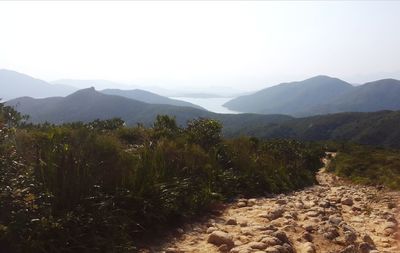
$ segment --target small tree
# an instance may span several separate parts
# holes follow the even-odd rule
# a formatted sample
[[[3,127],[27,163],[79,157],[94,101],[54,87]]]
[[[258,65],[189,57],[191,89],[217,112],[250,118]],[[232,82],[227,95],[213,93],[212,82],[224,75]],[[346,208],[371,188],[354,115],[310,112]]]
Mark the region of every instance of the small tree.
[[[155,135],[157,138],[162,137],[170,137],[168,138],[174,137],[178,134],[180,130],[178,126],[177,125],[175,117],[171,117],[167,115],[157,115],[156,121],[154,122],[153,127]]]
[[[211,119],[200,118],[198,119],[189,121],[187,125],[186,131],[188,135],[190,141],[199,145],[205,149],[210,149],[208,148],[214,147],[221,142],[221,137],[222,125],[218,121]]]

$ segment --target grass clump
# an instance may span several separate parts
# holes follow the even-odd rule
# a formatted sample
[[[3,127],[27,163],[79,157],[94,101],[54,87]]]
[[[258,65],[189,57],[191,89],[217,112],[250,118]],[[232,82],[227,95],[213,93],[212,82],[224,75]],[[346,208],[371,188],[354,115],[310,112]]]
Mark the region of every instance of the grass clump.
[[[145,128],[140,125],[131,128],[125,127],[124,122],[118,119],[85,123],[75,123],[58,126],[48,124],[38,125],[21,125],[22,117],[10,108],[0,106],[0,252],[135,252],[142,238],[153,235],[157,230],[169,228],[205,213],[218,202],[227,201],[239,195],[249,196],[259,196],[269,193],[278,193],[300,188],[315,183],[314,173],[321,165],[320,159],[323,154],[320,148],[309,144],[286,140],[266,141],[245,137],[227,140],[221,136],[222,125],[215,120],[197,119],[188,122],[187,127],[178,127],[174,119],[167,116],[158,116],[152,128]]]
[[[334,160],[330,163],[329,170],[334,172],[338,175],[349,179],[356,183],[368,185],[383,185],[391,189],[400,190],[400,151],[393,149],[387,149],[368,146],[352,145],[342,145],[338,150],[338,154]]]

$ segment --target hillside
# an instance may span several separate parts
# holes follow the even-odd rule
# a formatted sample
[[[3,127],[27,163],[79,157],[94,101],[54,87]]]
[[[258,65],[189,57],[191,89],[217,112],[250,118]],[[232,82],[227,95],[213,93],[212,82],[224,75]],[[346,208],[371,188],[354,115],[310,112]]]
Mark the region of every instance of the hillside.
[[[323,104],[346,93],[354,88],[353,86],[339,79],[326,76],[317,76],[306,80],[298,82],[284,83],[264,89],[253,94],[238,97],[227,102],[224,106],[232,110],[246,112],[269,114],[279,114],[300,115],[307,114],[308,110],[309,110],[317,105]]]
[[[389,147],[400,148],[400,116],[400,111],[382,111],[365,113],[360,112],[348,113],[342,113],[301,118],[297,118],[286,121],[279,124],[269,124],[257,127],[248,127],[238,131],[229,133],[231,137],[242,134],[254,136],[262,138],[287,138],[311,141],[333,140],[354,142],[364,144],[376,145]]]
[[[296,116],[306,116],[333,113],[346,112],[371,112],[383,110],[400,110],[400,81],[392,79],[385,79],[367,83],[359,86],[353,86],[338,79],[322,76],[318,76],[304,81],[282,84],[262,90],[251,95],[239,97],[227,102],[224,106],[233,110],[266,114],[273,113],[286,114]]]
[[[50,122],[57,124],[78,121],[88,122],[97,119],[108,119],[116,117],[123,119],[129,125],[141,123],[147,126],[151,125],[157,115],[162,114],[174,116],[179,125],[185,125],[188,120],[201,117],[215,119],[221,122],[224,126],[223,131],[225,136],[232,137],[243,135],[248,135],[266,139],[271,138],[286,138],[311,141],[336,140],[391,147],[400,147],[400,111],[393,111],[341,113],[300,118],[295,118],[283,115],[239,114],[219,114],[190,107],[150,104],[118,96],[104,94],[91,88],[78,91],[66,97],[54,97],[42,99],[35,99],[27,97],[11,100],[6,104],[13,106],[19,111],[24,114],[30,115],[30,121],[36,123]]]
[[[0,84],[1,88],[0,95],[0,99],[7,100],[23,96],[28,96],[38,98],[56,96],[64,96],[69,94],[77,90],[77,89],[71,86],[65,85],[59,85],[51,84],[39,79],[34,78],[30,76],[10,70],[0,69]]]
[[[173,99],[163,96],[147,91],[139,89],[130,90],[110,89],[106,89],[99,91],[102,93],[110,95],[116,95],[148,103],[153,104],[165,104],[178,106],[182,106],[191,107],[204,110],[205,109],[201,107],[192,103],[187,102],[179,100]]]
[[[363,85],[357,87],[350,92],[346,94],[337,99],[332,101],[332,107],[336,107],[336,112],[353,111],[364,112],[384,110],[400,110],[400,81],[393,79],[384,79],[376,81],[367,83]]]
[[[236,131],[245,125],[265,125],[273,122],[278,123],[292,118],[284,115],[265,115],[245,114],[239,115],[219,114],[195,108],[169,105],[162,105],[150,104],[135,100],[113,95],[107,95],[97,91],[93,88],[88,88],[76,92],[66,97],[54,97],[42,99],[35,99],[27,97],[18,98],[10,101],[6,104],[14,107],[20,112],[24,114],[30,115],[30,121],[36,123],[42,123],[46,121],[57,124],[78,121],[88,122],[97,119],[108,119],[116,117],[123,119],[129,125],[134,125],[138,123],[149,125],[154,121],[157,115],[162,114],[174,116],[179,125],[184,125],[189,120],[200,117],[216,119],[228,127],[232,131]]]

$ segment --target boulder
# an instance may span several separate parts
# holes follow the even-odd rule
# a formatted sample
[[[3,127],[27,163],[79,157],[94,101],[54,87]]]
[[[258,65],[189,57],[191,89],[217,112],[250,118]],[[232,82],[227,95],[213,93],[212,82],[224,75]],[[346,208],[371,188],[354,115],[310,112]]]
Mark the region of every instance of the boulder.
[[[352,198],[346,197],[341,199],[341,204],[343,205],[352,206],[354,202],[353,202]]]
[[[227,233],[220,231],[213,231],[209,236],[207,242],[213,244],[217,246],[221,246],[222,244],[226,244],[228,248],[232,248],[234,245],[233,239],[232,236]]]

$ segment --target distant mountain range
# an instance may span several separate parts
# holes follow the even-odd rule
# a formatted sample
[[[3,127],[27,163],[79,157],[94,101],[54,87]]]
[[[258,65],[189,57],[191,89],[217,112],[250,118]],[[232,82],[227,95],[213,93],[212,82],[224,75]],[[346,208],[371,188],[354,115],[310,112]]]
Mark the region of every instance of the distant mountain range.
[[[15,107],[20,112],[31,116],[30,121],[36,123],[48,122],[58,124],[80,121],[87,122],[97,119],[109,119],[115,117],[121,118],[129,125],[140,123],[149,126],[153,123],[158,114],[164,114],[176,117],[178,125],[185,125],[188,120],[201,117],[219,120],[224,126],[223,130],[225,137],[233,137],[245,135],[271,139],[278,138],[285,138],[314,141],[331,140],[353,141],[358,143],[400,148],[400,111],[385,111],[364,113],[360,112],[354,112],[315,116],[302,118],[295,118],[285,115],[237,114],[219,114],[190,107],[150,104],[119,96],[103,94],[92,88],[88,88],[76,92],[66,97],[54,97],[39,99],[24,97],[9,101],[5,104]]]
[[[9,70],[0,70],[0,84],[1,88],[0,93],[0,98],[4,101],[20,97],[24,97],[27,96],[35,98],[42,98],[58,96],[62,97],[70,94],[78,90],[80,90],[75,87],[79,87],[83,86],[87,88],[93,86],[94,82],[98,85],[104,87],[112,87],[118,84],[116,83],[103,80],[61,80],[55,83],[49,83],[24,74]],[[107,94],[117,95],[152,104],[162,104],[191,107],[205,110],[201,107],[191,103],[162,96],[154,93],[139,89],[131,90],[106,89],[100,92]],[[64,82],[69,84],[63,84]]]
[[[30,121],[36,123],[48,122],[56,124],[78,121],[88,122],[97,119],[109,119],[115,117],[121,118],[129,125],[133,125],[140,123],[147,125],[151,125],[158,114],[164,114],[176,117],[178,124],[183,125],[189,120],[200,117],[212,118],[220,121],[227,126],[230,131],[235,131],[239,128],[245,125],[249,126],[264,125],[270,123],[279,123],[292,118],[284,115],[267,115],[245,114],[237,115],[212,113],[208,111],[191,107],[178,106],[170,105],[150,104],[120,96],[104,94],[95,90],[94,88],[89,88],[80,90],[66,97],[53,97],[41,99],[37,99],[29,97],[22,97],[8,101],[6,105],[12,106],[23,114],[30,115]]]
[[[294,118],[278,123],[270,123],[263,125],[253,126],[247,127],[229,132],[227,137],[245,135],[266,139],[280,139],[284,138],[311,141],[324,141],[328,140],[352,142],[371,145],[375,145],[394,148],[400,148],[400,111],[381,111],[377,112],[350,112],[316,116],[301,118]]]
[[[77,88],[67,85],[56,85],[48,83],[42,80],[37,79],[24,74],[9,70],[0,69],[0,98],[3,100],[7,100],[19,97],[28,95],[33,97],[40,98],[55,96],[64,96],[76,91]]]
[[[110,89],[106,89],[99,92],[110,95],[116,95],[136,100],[152,104],[165,104],[179,106],[193,107],[195,108],[204,110],[205,109],[197,105],[187,102],[166,97],[158,95],[154,93],[143,90],[138,89],[130,90]]]
[[[354,86],[346,82],[339,79],[326,76],[317,76],[306,80],[297,82],[285,83],[264,89],[252,94],[238,97],[227,102],[223,105],[231,110],[246,112],[266,114],[285,114],[295,116],[308,116],[321,114],[345,112],[370,112],[382,110],[400,110],[400,81],[392,79],[385,79],[358,86]]]

